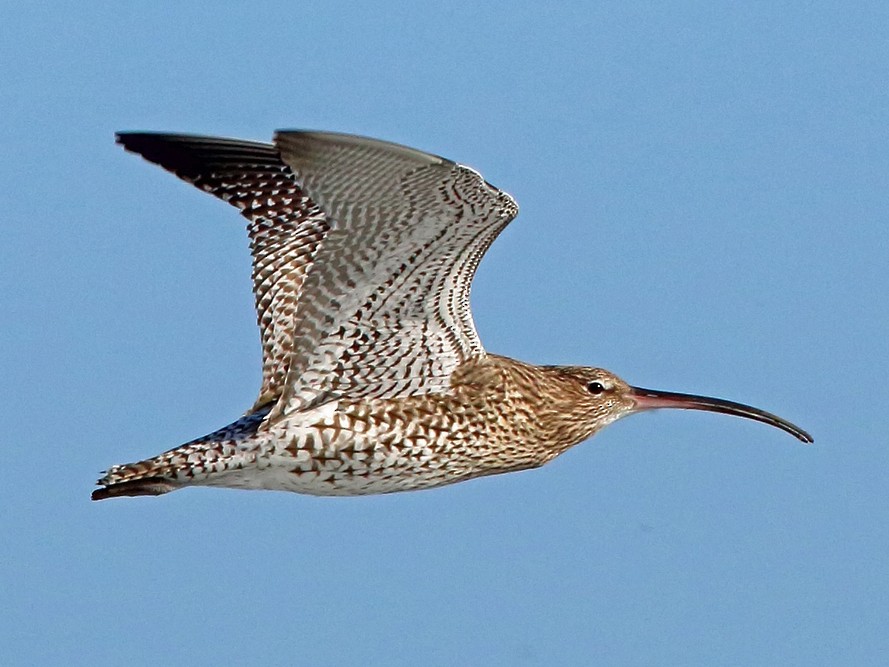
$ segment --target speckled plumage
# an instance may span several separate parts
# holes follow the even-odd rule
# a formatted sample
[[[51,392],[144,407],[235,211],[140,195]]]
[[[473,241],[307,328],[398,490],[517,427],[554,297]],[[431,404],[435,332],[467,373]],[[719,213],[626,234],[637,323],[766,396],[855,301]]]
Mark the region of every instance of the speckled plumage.
[[[345,135],[304,132],[278,132],[274,144],[182,135],[126,133],[117,136],[123,146],[238,208],[247,220],[253,260],[253,282],[263,355],[263,382],[255,405],[241,419],[212,433],[145,461],[112,467],[99,481],[93,499],[125,495],[156,495],[189,485],[285,490],[320,495],[351,495],[421,489],[541,465],[623,415],[654,407],[686,407],[730,412],[778,426],[809,442],[809,435],[777,417],[739,404],[633,388],[601,368],[539,367],[486,353],[476,333],[469,305],[470,282],[485,251],[519,210],[511,197],[485,182],[477,172],[442,158],[394,144]]]

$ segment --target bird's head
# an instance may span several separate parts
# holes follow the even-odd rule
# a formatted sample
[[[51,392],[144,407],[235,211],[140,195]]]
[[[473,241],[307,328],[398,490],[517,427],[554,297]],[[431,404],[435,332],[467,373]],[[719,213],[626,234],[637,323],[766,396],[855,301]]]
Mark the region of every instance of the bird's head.
[[[665,408],[688,409],[716,412],[755,420],[783,430],[805,443],[813,442],[812,437],[799,427],[771,413],[743,404],[711,397],[648,389],[632,386],[609,371],[598,368],[576,367],[548,367],[547,371],[559,377],[560,398],[572,406],[572,410],[561,409],[560,427],[570,430],[576,442],[585,439],[600,429],[622,417],[639,412]],[[564,420],[571,413],[573,424],[568,424]]]

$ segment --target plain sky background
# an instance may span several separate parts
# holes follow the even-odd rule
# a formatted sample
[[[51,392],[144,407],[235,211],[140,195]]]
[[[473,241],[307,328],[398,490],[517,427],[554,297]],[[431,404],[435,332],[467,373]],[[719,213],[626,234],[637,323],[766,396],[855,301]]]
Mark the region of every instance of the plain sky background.
[[[0,12],[0,413],[3,422],[0,510],[0,661],[4,664],[535,665],[875,665],[889,662],[889,447],[887,443],[889,242],[889,4],[873,3],[619,3],[157,3],[4,3]],[[711,414],[667,411],[625,419],[541,470],[477,480],[438,490],[367,498],[323,499],[281,493],[191,489],[160,497],[90,503],[93,480],[109,465],[150,456],[231,421],[253,402],[260,378],[246,233],[237,212],[114,145],[115,130],[181,131],[268,140],[276,128],[311,128],[364,134],[412,145],[470,165],[517,198],[522,212],[482,262],[472,297],[479,331],[488,349],[532,362],[600,365],[641,386],[722,396],[771,410],[812,431],[813,447],[760,424]]]

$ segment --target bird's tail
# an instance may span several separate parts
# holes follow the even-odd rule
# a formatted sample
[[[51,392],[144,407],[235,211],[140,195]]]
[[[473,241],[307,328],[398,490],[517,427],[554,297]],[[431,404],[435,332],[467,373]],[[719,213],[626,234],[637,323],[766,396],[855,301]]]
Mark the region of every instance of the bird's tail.
[[[124,496],[159,495],[193,484],[211,484],[220,474],[255,463],[257,456],[253,436],[269,409],[263,409],[246,415],[239,420],[202,438],[190,442],[151,458],[139,462],[113,466],[96,482],[101,488],[94,490],[91,495],[92,500],[103,500],[108,498]]]
[[[96,483],[102,487],[93,491],[90,498],[94,501],[123,496],[160,495],[181,487],[184,483],[176,479],[181,473],[185,472],[189,455],[197,453],[194,444],[189,444],[149,459],[134,463],[112,466]]]
[[[177,485],[169,480],[156,476],[120,482],[109,483],[91,493],[91,499],[95,501],[116,497],[127,496],[160,495],[176,489]],[[101,479],[98,484],[103,484]]]

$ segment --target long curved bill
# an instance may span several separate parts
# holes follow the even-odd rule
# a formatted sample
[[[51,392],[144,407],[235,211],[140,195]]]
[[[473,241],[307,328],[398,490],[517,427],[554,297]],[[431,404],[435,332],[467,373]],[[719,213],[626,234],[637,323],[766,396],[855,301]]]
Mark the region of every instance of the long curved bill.
[[[789,433],[801,441],[808,444],[815,442],[810,434],[793,424],[771,413],[743,404],[715,398],[672,392],[631,387],[631,396],[636,403],[635,411],[666,408],[699,410],[715,412],[747,418],[773,426]]]

